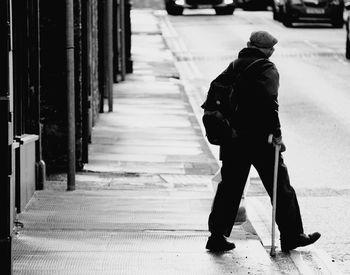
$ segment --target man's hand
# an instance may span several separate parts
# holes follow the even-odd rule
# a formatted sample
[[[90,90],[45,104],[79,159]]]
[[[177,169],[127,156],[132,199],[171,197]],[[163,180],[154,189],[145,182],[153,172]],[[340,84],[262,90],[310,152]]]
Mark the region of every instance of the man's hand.
[[[286,147],[282,140],[282,136],[278,137],[273,137],[272,140],[272,144],[275,146],[279,145],[280,147],[280,152],[282,152],[286,151]]]

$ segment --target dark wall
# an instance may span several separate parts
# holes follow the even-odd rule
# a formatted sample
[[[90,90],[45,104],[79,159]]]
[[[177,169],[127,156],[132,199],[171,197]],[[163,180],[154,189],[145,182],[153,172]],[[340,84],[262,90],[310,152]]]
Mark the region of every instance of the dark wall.
[[[46,163],[48,173],[52,170],[64,170],[66,165],[67,131],[66,74],[65,41],[65,1],[40,1],[40,31],[41,37],[40,41],[41,51],[41,111],[42,135],[43,158]]]
[[[40,20],[41,72],[41,114],[43,158],[47,166],[47,172],[57,172],[66,170],[67,162],[67,116],[66,73],[65,18],[65,1],[40,1]],[[82,7],[82,0],[74,0],[74,13],[75,81],[76,151],[76,165],[78,170],[82,168],[85,161],[87,152],[87,147],[83,145],[84,138],[90,139],[84,135],[90,132],[86,127],[91,127],[98,118],[99,99],[98,58],[98,33],[97,22],[98,18],[97,9],[98,0],[90,0],[89,11]],[[87,105],[87,99],[91,100]],[[91,108],[89,112],[86,108]]]

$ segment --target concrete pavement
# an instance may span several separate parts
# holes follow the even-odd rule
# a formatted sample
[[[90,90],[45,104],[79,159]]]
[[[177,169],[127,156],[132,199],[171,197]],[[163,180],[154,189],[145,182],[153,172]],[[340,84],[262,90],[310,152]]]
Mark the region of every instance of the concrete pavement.
[[[227,253],[215,254],[207,252],[204,247],[208,236],[207,221],[213,195],[211,178],[218,169],[218,164],[204,138],[189,96],[182,83],[171,52],[164,42],[158,18],[151,11],[132,11],[132,53],[134,64],[134,73],[127,76],[126,80],[114,86],[114,113],[102,113],[94,129],[89,154],[89,162],[77,176],[76,191],[67,192],[65,175],[51,175],[44,190],[36,192],[26,209],[17,218],[23,225],[14,239],[14,274],[301,274],[300,270],[289,258],[279,254],[278,261],[272,260],[249,221],[234,227],[231,237],[237,248]]]

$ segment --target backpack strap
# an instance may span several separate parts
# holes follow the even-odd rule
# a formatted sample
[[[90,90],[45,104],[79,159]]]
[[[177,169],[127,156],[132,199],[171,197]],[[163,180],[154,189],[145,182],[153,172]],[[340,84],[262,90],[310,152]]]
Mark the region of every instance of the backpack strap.
[[[243,71],[237,74],[234,80],[233,85],[237,87],[240,79],[241,79],[244,74],[248,74],[246,73],[253,68],[257,64],[261,63],[266,61],[266,58],[261,58],[255,60],[245,67]],[[230,112],[231,110],[229,117],[233,118],[234,117],[234,113],[237,111],[238,107],[238,90],[237,92],[235,88],[235,92],[231,93],[230,98],[229,97],[231,107]],[[230,119],[230,123],[232,123],[233,125],[232,119]]]
[[[235,79],[236,84],[237,82],[241,77],[242,79],[242,75],[247,73],[253,66],[259,63],[261,63],[267,59],[265,58],[259,58],[261,59],[257,59],[252,62],[246,67],[245,68],[242,72],[238,73],[238,74]]]

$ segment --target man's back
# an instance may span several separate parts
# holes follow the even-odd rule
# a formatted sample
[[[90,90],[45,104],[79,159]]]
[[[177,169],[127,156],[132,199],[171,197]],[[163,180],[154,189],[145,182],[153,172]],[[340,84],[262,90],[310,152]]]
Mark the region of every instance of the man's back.
[[[280,134],[280,124],[278,116],[278,104],[277,100],[279,83],[279,74],[274,64],[259,50],[252,48],[245,48],[239,52],[238,58],[228,66],[228,68],[217,77],[213,82],[217,82],[226,85],[233,85],[236,80],[236,76],[241,73],[253,62],[258,59],[263,59],[263,62],[260,62],[253,66],[239,78],[238,84],[235,90],[235,98],[238,103],[237,111],[232,126],[237,129],[238,134],[244,137],[250,137],[256,139],[267,138],[268,135],[272,133],[278,137]]]
[[[280,134],[280,124],[278,114],[278,103],[277,99],[278,95],[279,79],[279,74],[274,64],[266,58],[264,62],[260,63],[241,79],[237,88],[238,105],[236,125],[238,134],[254,138],[267,138],[268,135],[272,133],[277,135]],[[245,48],[240,52],[238,57],[233,64],[233,72],[234,74],[258,58],[263,58],[264,56],[259,50],[252,48]]]

